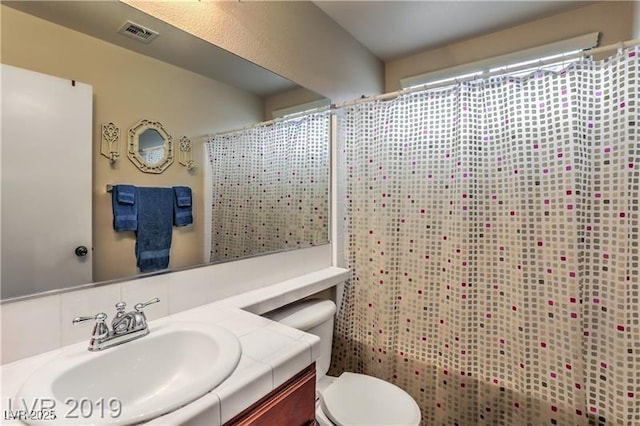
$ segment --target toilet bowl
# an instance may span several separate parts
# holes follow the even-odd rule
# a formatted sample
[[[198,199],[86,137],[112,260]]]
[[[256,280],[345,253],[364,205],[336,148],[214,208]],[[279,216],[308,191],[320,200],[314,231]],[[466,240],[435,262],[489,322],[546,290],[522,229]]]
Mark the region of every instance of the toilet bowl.
[[[378,425],[415,426],[420,424],[421,416],[419,407],[410,395],[400,388],[390,383],[368,375],[345,372],[337,378],[326,375],[330,365],[334,315],[337,307],[331,300],[312,299],[293,303],[263,316],[288,326],[320,337],[320,351],[316,364],[316,387],[317,391],[316,420],[322,426],[339,425],[361,425],[374,426]]]

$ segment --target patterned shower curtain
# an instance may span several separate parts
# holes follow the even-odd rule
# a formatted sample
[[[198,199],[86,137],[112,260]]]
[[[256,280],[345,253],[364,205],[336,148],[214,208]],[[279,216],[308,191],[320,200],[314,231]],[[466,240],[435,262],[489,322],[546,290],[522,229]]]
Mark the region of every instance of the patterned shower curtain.
[[[638,137],[639,48],[633,48],[600,62],[585,60],[559,72],[539,71],[524,77],[507,76],[458,84],[448,88],[401,96],[391,101],[365,103],[343,109],[338,119],[345,186],[345,257],[352,271],[337,318],[332,374],[353,370],[383,378],[407,390],[421,406],[424,425],[611,425],[640,426],[640,252],[639,247],[640,143]]]
[[[212,211],[212,244],[210,254],[210,261],[224,260],[297,247],[307,247],[327,242],[329,161],[328,143],[329,137],[329,113],[325,111],[311,114],[301,118],[286,120],[210,137],[207,141],[208,165],[211,169]]]

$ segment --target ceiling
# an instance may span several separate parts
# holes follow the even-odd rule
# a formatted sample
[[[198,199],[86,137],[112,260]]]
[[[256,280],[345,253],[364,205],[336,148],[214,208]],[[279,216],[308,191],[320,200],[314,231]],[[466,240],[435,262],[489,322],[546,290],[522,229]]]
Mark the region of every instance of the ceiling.
[[[260,96],[267,96],[298,87],[295,83],[214,45],[142,12],[119,1],[49,1],[12,1],[2,0],[3,4],[10,7],[125,48],[192,71]],[[145,44],[121,35],[116,32],[128,20],[160,33],[163,42]]]
[[[435,47],[508,28],[523,23],[594,3],[590,1],[457,1],[452,0],[426,1],[321,1],[315,0],[315,4],[381,60],[386,61]]]
[[[587,1],[452,1],[313,1],[317,6],[358,40],[369,50],[384,61],[448,43],[491,32],[591,3]],[[268,96],[297,87],[295,83],[129,6],[119,1],[14,1],[2,0],[3,4],[136,52],[141,53],[243,89],[260,96]],[[161,33],[163,42],[144,44],[118,34],[115,29],[120,28],[127,19]]]

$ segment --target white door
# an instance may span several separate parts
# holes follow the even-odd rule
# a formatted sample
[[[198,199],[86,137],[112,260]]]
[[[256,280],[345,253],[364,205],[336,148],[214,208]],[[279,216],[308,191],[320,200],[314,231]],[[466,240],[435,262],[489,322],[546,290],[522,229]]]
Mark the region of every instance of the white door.
[[[1,137],[0,141],[1,169],[1,239],[0,264],[1,274],[0,287],[2,299],[47,291],[92,282],[92,86],[2,64],[0,69],[1,85]],[[86,247],[87,252],[84,256],[82,247]]]

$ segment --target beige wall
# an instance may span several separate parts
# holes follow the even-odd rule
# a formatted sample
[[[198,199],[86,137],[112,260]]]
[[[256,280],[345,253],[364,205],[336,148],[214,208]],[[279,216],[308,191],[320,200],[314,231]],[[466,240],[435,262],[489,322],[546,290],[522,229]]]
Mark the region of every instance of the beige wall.
[[[400,79],[425,73],[521,50],[591,32],[601,32],[600,45],[606,45],[633,38],[634,13],[639,11],[637,2],[605,1],[588,6],[493,33],[390,61],[385,64],[385,93],[400,89]],[[636,18],[636,25],[640,25],[640,18]]]
[[[115,233],[112,228],[111,200],[105,189],[107,183],[130,183],[143,186],[162,186],[185,185],[192,187],[196,203],[193,226],[174,228],[170,268],[174,268],[201,263],[203,256],[203,179],[202,136],[216,131],[234,129],[263,119],[263,103],[260,98],[219,82],[28,15],[2,5],[0,9],[1,17],[1,62],[64,78],[73,79],[92,85],[94,95],[94,127],[93,149],[93,206],[94,280],[99,281],[136,274],[134,249],[135,239],[132,232]],[[126,139],[128,128],[139,120],[144,118],[160,121],[177,142],[181,136],[188,136],[194,143],[196,169],[190,173],[176,161],[161,175],[141,173],[126,157]],[[114,122],[121,130],[121,157],[112,168],[107,159],[100,155],[100,125],[107,122]],[[71,163],[59,167],[74,167]]]
[[[326,99],[316,93],[300,87],[298,88],[283,92],[264,98],[265,112],[265,120],[271,120],[273,117],[273,112],[282,109],[293,107],[311,102]]]
[[[637,1],[633,2],[633,9],[632,13],[634,25],[633,34],[633,38],[636,39],[640,39],[640,1]]]
[[[247,2],[215,1],[187,2],[153,2],[134,0],[122,0],[130,5],[255,63],[331,99],[333,103],[381,93],[383,89],[383,67],[381,62],[335,22],[311,2],[279,1],[251,1]]]

